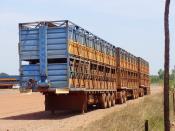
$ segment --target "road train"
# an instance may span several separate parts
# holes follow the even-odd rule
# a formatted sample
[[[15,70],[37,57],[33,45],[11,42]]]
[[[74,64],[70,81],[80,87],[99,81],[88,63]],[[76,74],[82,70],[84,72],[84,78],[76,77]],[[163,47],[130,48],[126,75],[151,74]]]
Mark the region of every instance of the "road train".
[[[45,97],[45,110],[53,112],[56,110],[72,110],[86,112],[89,106],[93,105],[97,105],[101,108],[108,108],[115,105],[117,103],[124,103],[129,99],[134,99],[150,94],[149,65],[147,61],[139,57],[137,57],[123,49],[115,46],[77,25],[67,20],[62,20],[58,21],[47,21],[24,23],[19,23],[19,51],[20,73],[20,91],[25,92],[29,91],[36,92],[41,92]]]

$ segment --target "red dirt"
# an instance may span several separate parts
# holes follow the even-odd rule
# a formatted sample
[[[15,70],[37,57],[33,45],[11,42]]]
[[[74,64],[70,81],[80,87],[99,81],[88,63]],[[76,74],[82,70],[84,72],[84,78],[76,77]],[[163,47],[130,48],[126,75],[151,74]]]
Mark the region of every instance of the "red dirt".
[[[17,130],[24,131],[41,131],[45,130],[49,131],[68,130],[73,130],[81,126],[85,127],[86,126],[91,122],[96,121],[94,120],[102,119],[105,115],[109,114],[114,111],[118,110],[118,111],[129,104],[136,103],[137,103],[144,99],[144,97],[133,101],[133,100],[129,101],[125,104],[119,105],[115,105],[117,106],[107,109],[100,109],[94,110],[84,114],[80,114],[68,112],[58,112],[53,116],[48,112],[44,112],[44,97],[43,95],[39,93],[25,94],[20,94],[17,90],[13,90],[7,89],[9,90],[0,90],[0,131],[19,131]],[[162,91],[162,88],[158,87],[154,88],[152,88],[152,95],[153,95]]]

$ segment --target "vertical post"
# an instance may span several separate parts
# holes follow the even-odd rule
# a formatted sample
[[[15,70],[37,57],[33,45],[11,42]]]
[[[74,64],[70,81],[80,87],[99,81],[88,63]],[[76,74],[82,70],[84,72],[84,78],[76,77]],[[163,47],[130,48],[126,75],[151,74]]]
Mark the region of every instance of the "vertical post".
[[[175,116],[175,91],[173,91],[173,104],[174,114]]]
[[[23,88],[24,90],[22,83],[22,72],[21,68],[22,66],[22,62],[20,52],[21,40],[21,36],[22,24],[19,24],[19,39],[18,48],[19,62],[19,73],[20,75],[19,80],[20,88],[20,92],[22,92]],[[22,90],[21,91],[21,89],[22,89]]]
[[[45,83],[48,75],[47,72],[47,28],[44,23],[41,24],[44,24],[40,26],[39,29],[39,50],[40,66],[40,75],[41,83]]]
[[[149,128],[148,121],[147,119],[145,122],[145,131],[148,131]]]
[[[70,78],[71,74],[70,74],[70,67],[71,65],[70,65],[70,58],[69,58],[69,53],[71,53],[69,52],[69,39],[71,39],[71,38],[69,38],[69,33],[71,33],[69,32],[69,21],[68,20],[65,21],[65,25],[66,25],[66,48],[67,48],[67,52],[66,53],[67,53],[67,82],[68,82],[68,85],[67,84],[68,88],[70,88],[71,84],[69,80],[69,78]],[[72,32],[73,33],[73,32]],[[74,34],[73,35],[74,35]]]
[[[164,64],[164,126],[165,131],[170,131],[170,127],[169,112],[169,49],[170,41],[169,26],[169,12],[170,4],[170,0],[166,0],[165,5],[164,20],[165,42],[165,49]]]

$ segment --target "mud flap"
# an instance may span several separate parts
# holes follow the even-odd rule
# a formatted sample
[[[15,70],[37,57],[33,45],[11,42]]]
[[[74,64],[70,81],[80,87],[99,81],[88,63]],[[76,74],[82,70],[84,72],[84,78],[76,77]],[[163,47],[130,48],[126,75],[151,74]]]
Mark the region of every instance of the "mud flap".
[[[58,94],[60,95],[53,93],[46,93],[45,96],[45,111],[50,111],[61,110],[65,110],[78,111],[83,113],[87,111],[87,93],[85,92],[71,92],[68,94]]]

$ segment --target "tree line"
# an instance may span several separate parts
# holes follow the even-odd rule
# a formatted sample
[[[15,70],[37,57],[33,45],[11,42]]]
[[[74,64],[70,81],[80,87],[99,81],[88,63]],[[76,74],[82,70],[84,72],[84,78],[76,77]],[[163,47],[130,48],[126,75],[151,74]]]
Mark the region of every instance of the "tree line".
[[[152,84],[163,84],[164,76],[164,70],[163,69],[159,69],[157,73],[157,75],[151,75],[150,78]],[[174,86],[175,84],[175,69],[173,69],[170,71],[169,78],[170,82],[170,86]]]
[[[0,76],[10,76],[6,73],[2,73],[4,72],[0,73]]]

